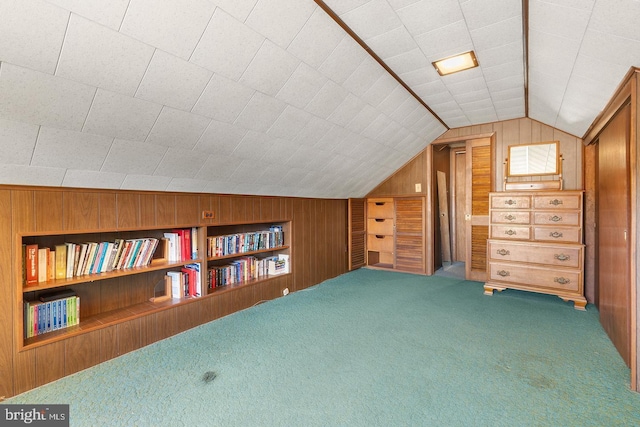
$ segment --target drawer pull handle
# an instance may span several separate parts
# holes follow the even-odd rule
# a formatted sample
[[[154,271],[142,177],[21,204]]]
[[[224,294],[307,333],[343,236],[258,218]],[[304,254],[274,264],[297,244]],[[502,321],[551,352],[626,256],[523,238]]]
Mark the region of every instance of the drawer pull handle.
[[[570,279],[569,279],[562,277],[555,277],[554,280],[554,282],[561,284],[568,284],[570,283]]]
[[[550,237],[557,238],[563,237],[563,233],[561,233],[556,231],[549,233]]]
[[[554,258],[560,261],[566,261],[570,259],[570,257],[569,255],[561,254],[556,254],[555,253]]]
[[[509,271],[504,270],[500,270],[496,272],[499,276],[504,277],[510,276],[510,275]]]
[[[376,235],[374,236],[378,239],[382,239],[386,236],[382,235]]]
[[[550,216],[549,220],[555,222],[557,222],[562,221],[562,217],[560,217],[556,215],[555,215],[551,217]]]
[[[376,218],[375,221],[378,222],[384,222],[385,220],[386,219],[382,219]]]
[[[562,200],[554,199],[549,202],[549,204],[556,206],[563,204],[563,202]]]
[[[505,219],[509,221],[512,221],[516,219],[516,216],[515,216],[511,214],[505,216]]]
[[[386,203],[384,202],[375,202],[375,205],[378,206],[382,206]]]
[[[507,235],[512,236],[517,234],[518,233],[514,230],[509,229],[511,230],[506,230],[505,233]]]
[[[502,249],[498,249],[497,252],[497,254],[503,256],[510,255],[510,251],[508,250]]]
[[[508,199],[510,200],[506,200],[505,203],[506,204],[510,206],[518,204],[516,200]]]

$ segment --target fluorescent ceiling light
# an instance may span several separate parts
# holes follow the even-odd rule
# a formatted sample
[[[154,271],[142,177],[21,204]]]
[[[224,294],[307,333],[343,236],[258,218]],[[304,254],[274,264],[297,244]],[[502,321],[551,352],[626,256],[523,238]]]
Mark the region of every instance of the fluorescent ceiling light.
[[[473,51],[468,52],[436,61],[432,63],[436,69],[438,73],[443,76],[479,66],[475,55]]]

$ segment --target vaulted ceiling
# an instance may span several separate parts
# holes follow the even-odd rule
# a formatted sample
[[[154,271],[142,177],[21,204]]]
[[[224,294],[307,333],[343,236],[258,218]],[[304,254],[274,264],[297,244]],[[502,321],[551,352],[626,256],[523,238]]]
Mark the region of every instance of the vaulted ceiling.
[[[640,66],[639,0],[259,0],[0,0],[0,183],[104,188],[326,197],[361,197],[448,129],[527,116],[581,138],[631,66]],[[442,77],[433,69],[432,61],[474,49],[480,65],[474,69]]]

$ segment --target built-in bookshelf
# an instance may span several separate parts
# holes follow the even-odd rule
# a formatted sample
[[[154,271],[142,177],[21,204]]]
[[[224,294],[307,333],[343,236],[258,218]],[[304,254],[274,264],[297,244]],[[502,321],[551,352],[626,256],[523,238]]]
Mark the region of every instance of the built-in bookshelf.
[[[239,287],[251,285],[264,280],[268,280],[281,275],[290,273],[290,249],[291,229],[289,220],[276,222],[244,224],[229,226],[211,226],[207,228],[206,250],[207,254],[207,273],[205,277],[205,285],[211,295],[220,292]]]
[[[187,297],[169,298],[159,303],[152,301],[160,288],[164,289],[167,273],[180,272],[188,265],[201,265],[203,259],[199,257],[198,239],[184,238],[197,234],[198,227],[73,234],[21,235],[20,240],[22,256],[22,274],[19,278],[23,304],[23,347],[28,348],[53,342],[100,328],[112,325],[173,306],[190,302]]]

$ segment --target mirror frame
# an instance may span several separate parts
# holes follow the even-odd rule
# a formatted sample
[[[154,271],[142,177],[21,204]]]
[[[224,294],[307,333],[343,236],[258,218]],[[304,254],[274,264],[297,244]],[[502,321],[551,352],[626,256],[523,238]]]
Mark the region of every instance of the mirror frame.
[[[561,174],[560,167],[560,162],[561,156],[559,152],[559,141],[548,141],[544,142],[532,143],[527,144],[509,145],[507,149],[508,150],[507,163],[507,167],[506,176],[511,177],[541,176],[556,175]],[[556,156],[555,163],[555,168],[553,171],[541,173],[521,173],[516,174],[512,173],[511,169],[512,149],[515,148],[526,148],[531,147],[540,146],[543,145],[555,145],[555,150]]]

